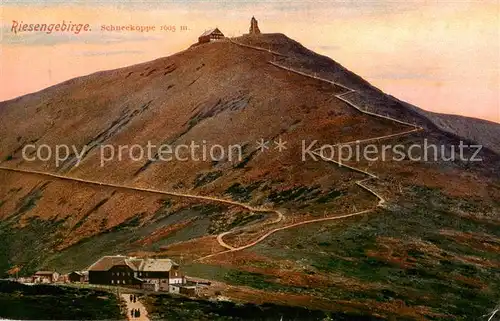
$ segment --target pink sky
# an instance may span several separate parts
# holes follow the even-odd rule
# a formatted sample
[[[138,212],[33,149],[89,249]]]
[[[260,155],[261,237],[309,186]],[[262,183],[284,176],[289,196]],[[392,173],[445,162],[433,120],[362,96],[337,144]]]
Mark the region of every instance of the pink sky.
[[[261,1],[233,2],[181,1],[162,4],[156,2],[119,4],[108,2],[96,2],[92,5],[49,3],[39,4],[34,0],[29,5],[6,1],[0,12],[3,22],[0,63],[0,100],[5,100],[42,89],[65,80],[97,71],[121,67],[172,54],[189,46],[206,29],[217,26],[229,37],[247,32],[250,16],[255,15],[263,32],[281,32],[319,53],[327,55],[388,93],[430,111],[464,115],[500,122],[499,90],[500,86],[500,9],[497,1],[426,2],[422,1],[397,2],[391,1],[324,2],[300,1]],[[29,23],[59,23],[63,20],[90,24],[93,31],[80,35],[27,33],[11,33],[12,19]],[[161,25],[187,25],[189,31],[138,33],[128,32],[124,33],[100,32],[101,24],[114,24],[155,25],[158,30]]]

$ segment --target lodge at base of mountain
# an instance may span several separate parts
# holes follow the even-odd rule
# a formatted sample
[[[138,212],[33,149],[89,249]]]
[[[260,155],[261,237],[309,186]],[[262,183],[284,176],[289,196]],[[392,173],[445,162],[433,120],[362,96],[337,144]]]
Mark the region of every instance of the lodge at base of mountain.
[[[89,284],[109,285],[123,286],[154,291],[162,291],[174,293],[180,293],[182,288],[186,283],[185,277],[181,270],[179,265],[169,259],[143,259],[118,255],[116,256],[104,256],[88,268],[88,280]]]

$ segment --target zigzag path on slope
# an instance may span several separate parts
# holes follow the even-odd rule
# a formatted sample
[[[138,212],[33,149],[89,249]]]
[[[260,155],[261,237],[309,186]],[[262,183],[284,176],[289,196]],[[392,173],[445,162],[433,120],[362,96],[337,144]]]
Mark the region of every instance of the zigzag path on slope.
[[[382,115],[367,111],[353,103],[349,101],[342,96],[352,93],[356,93],[356,90],[353,89],[339,83],[323,78],[313,75],[308,74],[298,70],[288,67],[284,66],[272,61],[268,61],[268,63],[279,68],[301,75],[307,77],[325,82],[335,86],[337,86],[345,89],[349,91],[339,94],[335,95],[335,97],[343,101],[348,104],[352,107],[365,114],[377,117],[386,119],[416,128],[423,129],[423,128],[414,124],[399,120],[386,115]]]
[[[221,254],[239,251],[252,247],[259,243],[271,235],[279,231],[307,224],[332,220],[336,220],[365,214],[374,210],[372,209],[363,210],[358,212],[331,217],[321,218],[295,223],[281,227],[273,229],[268,232],[260,237],[256,240],[246,245],[235,248],[228,249],[228,250],[215,253],[199,258],[193,261],[201,261]]]
[[[387,116],[374,113],[365,110],[341,96],[357,91],[346,86],[333,81],[312,75],[284,66],[271,61],[267,62],[279,68],[293,72],[303,76],[319,80],[349,90],[347,92],[336,95],[335,97],[361,112],[373,116],[386,119],[409,126],[413,127],[413,129],[399,133],[370,138],[368,139],[345,143],[341,143],[336,145],[346,145],[354,143],[359,143],[390,138],[397,136],[406,135],[415,132],[424,130],[422,127]],[[328,220],[332,220],[359,215],[372,211],[373,209],[366,210],[341,216],[318,219],[301,222],[274,229],[265,234],[255,241],[243,246],[237,248],[225,246],[228,250],[208,255],[198,259],[198,261],[225,253],[238,251],[246,249],[255,245],[262,241],[272,234],[278,231],[306,224]],[[376,175],[368,172],[331,159],[327,158],[315,151],[314,153],[326,161],[334,162],[340,166],[348,168],[354,171],[362,173],[369,176],[369,178],[357,181],[356,184],[371,193],[379,199],[377,206],[382,206],[386,201],[383,197],[372,189],[363,184],[365,182],[371,179],[379,179]],[[231,43],[241,46],[264,51],[282,56],[286,56],[267,49],[242,44],[230,39]],[[227,245],[223,240],[223,237],[232,231],[228,231],[218,235],[217,239],[219,243]]]

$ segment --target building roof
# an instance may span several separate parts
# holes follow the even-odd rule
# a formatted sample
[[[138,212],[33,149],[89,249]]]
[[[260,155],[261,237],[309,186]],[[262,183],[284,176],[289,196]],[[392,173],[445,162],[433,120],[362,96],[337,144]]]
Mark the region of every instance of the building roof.
[[[168,259],[145,259],[140,269],[142,271],[170,271],[172,267],[172,266],[177,265],[172,260]]]
[[[85,271],[73,271],[68,274],[76,274],[80,276],[81,276],[85,275]]]
[[[140,259],[133,258],[128,260],[128,264],[132,265],[136,270],[140,270],[141,264],[144,262],[142,261],[144,260]]]
[[[100,259],[89,267],[88,270],[91,271],[106,271],[110,269],[112,267],[118,265],[125,265],[129,266],[129,267],[134,270],[138,270],[136,266],[130,262],[131,260],[127,257],[119,255],[117,256],[105,256]]]
[[[145,259],[131,258],[124,256],[104,256],[88,268],[89,271],[106,271],[114,266],[119,265],[125,265],[129,267],[134,271],[169,271],[174,266],[178,266],[176,263],[169,259]]]
[[[38,271],[34,274],[37,275],[52,275],[57,272],[54,271]]]
[[[223,35],[221,31],[217,28],[213,28],[213,29],[206,30],[202,35],[199,36],[201,37],[211,35],[213,33],[217,33]]]

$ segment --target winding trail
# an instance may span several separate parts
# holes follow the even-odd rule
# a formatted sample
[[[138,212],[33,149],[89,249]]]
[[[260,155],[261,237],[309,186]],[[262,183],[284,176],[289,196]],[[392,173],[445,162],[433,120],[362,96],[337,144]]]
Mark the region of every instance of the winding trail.
[[[349,94],[356,93],[356,90],[353,89],[346,86],[330,80],[313,75],[308,74],[298,70],[288,67],[284,66],[272,61],[268,61],[268,63],[276,67],[310,78],[322,81],[331,84],[331,85],[340,87],[348,91],[343,93],[341,93],[334,96],[340,100],[341,100],[357,110],[362,113],[376,117],[385,119],[405,125],[418,129],[423,130],[423,128],[414,124],[399,120],[386,115],[382,115],[367,111],[353,103],[342,96]]]
[[[367,111],[348,100],[344,96],[357,92],[355,90],[346,86],[327,79],[305,73],[295,69],[281,65],[272,61],[268,61],[268,63],[278,68],[304,76],[331,84],[331,85],[340,87],[348,91],[346,92],[335,95],[335,97],[364,114],[388,120],[412,127],[412,129],[397,133],[348,142],[336,144],[332,147],[339,147],[354,144],[359,144],[381,140],[406,135],[424,130],[424,128],[418,125],[399,120],[386,115],[382,115]],[[370,176],[367,178],[356,182],[356,184],[369,192],[378,198],[379,202],[377,206],[382,206],[386,201],[381,195],[364,184],[366,182],[372,179],[378,179],[378,176],[374,174],[346,164],[332,158],[327,158],[317,150],[312,152],[325,161],[335,163],[341,167],[345,167],[355,171]]]
[[[277,223],[284,219],[284,215],[280,211],[263,207],[253,207],[247,204],[225,199],[217,198],[213,197],[173,192],[155,189],[138,187],[129,185],[103,182],[73,177],[51,173],[27,169],[13,168],[2,166],[0,166],[0,170],[28,174],[33,174],[66,181],[74,181],[82,183],[119,189],[136,191],[152,193],[170,196],[194,199],[220,203],[240,207],[254,213],[274,213],[278,216],[271,224]],[[232,248],[232,247],[222,242],[221,245],[227,248]]]
[[[153,193],[171,196],[195,199],[223,203],[227,205],[231,205],[238,206],[253,212],[275,212],[275,210],[261,207],[253,207],[247,204],[225,199],[218,198],[207,196],[189,194],[167,191],[155,189],[138,187],[129,185],[103,182],[56,174],[52,173],[26,169],[14,168],[0,166],[0,170],[23,173],[39,175],[62,180],[79,182],[87,184],[109,187],[120,189],[130,190]]]
[[[337,144],[333,146],[343,146],[353,144],[359,144],[367,142],[376,141],[406,135],[424,130],[423,127],[393,118],[389,116],[382,115],[367,111],[343,97],[357,91],[346,86],[327,79],[308,74],[298,70],[278,64],[272,61],[267,62],[276,67],[307,77],[322,81],[347,90],[346,92],[335,95],[335,97],[362,113],[372,116],[385,119],[412,127],[412,129],[398,133],[375,137],[343,143]],[[342,219],[372,212],[374,208],[349,214],[310,220],[291,224],[271,230],[254,241],[243,246],[235,247],[228,246],[223,240],[224,236],[233,232],[229,231],[219,234],[217,238],[220,245],[225,244],[228,250],[211,254],[194,260],[199,261],[225,253],[240,251],[251,247],[259,243],[276,232],[287,229],[296,227],[302,225],[325,221]],[[356,184],[376,197],[379,201],[377,206],[383,206],[386,201],[380,194],[364,184],[366,181],[379,178],[374,174],[346,164],[331,158],[326,157],[316,150],[312,152],[325,161],[335,163],[342,167],[348,168],[352,170],[370,176],[362,180],[356,181]],[[230,39],[230,42],[239,46],[267,52],[284,57],[287,56],[268,49],[243,44]]]
[[[238,230],[239,229],[234,229],[218,234],[217,236],[217,240],[220,245],[226,248],[231,251],[234,251],[240,249],[229,245],[223,240],[224,236],[237,232]],[[271,222],[263,224],[266,225],[273,225],[278,223],[285,217],[284,214],[283,215],[281,211],[276,210],[272,210],[272,212],[276,213],[278,215],[277,219]],[[241,230],[249,227],[250,226],[246,226],[240,229]],[[221,253],[222,252],[218,253],[221,254]]]
[[[232,252],[240,251],[254,246],[262,241],[271,235],[279,231],[287,229],[296,227],[302,225],[320,222],[325,221],[336,220],[356,216],[368,213],[374,210],[372,209],[365,210],[349,214],[347,214],[331,217],[322,218],[314,219],[296,223],[273,229],[269,231],[265,234],[260,237],[256,240],[250,243],[240,247],[234,248],[225,251],[214,253],[197,259],[194,261],[199,261],[222,254]]]

